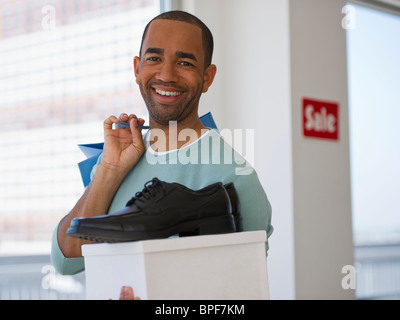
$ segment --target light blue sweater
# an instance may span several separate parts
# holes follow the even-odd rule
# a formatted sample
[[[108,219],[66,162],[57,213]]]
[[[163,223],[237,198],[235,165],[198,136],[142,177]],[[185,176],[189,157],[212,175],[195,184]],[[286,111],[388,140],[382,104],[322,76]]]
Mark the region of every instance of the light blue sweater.
[[[183,148],[165,153],[158,153],[149,148],[134,168],[123,181],[110,206],[109,213],[117,212],[125,207],[127,202],[139,191],[143,189],[145,183],[156,177],[163,181],[180,183],[194,190],[198,190],[216,182],[228,183],[233,182],[238,193],[241,205],[241,214],[243,218],[244,231],[266,230],[268,238],[272,233],[273,229],[271,222],[271,207],[265,192],[261,185],[257,175],[253,168],[235,151],[222,138],[216,131],[211,130],[194,143]],[[52,245],[52,262],[59,274],[68,275],[75,274],[84,270],[84,258],[65,258],[59,247],[57,237],[57,227],[54,231]],[[101,162],[101,156],[93,169],[91,175],[93,178],[97,165]],[[266,245],[267,253],[269,246],[267,241]]]

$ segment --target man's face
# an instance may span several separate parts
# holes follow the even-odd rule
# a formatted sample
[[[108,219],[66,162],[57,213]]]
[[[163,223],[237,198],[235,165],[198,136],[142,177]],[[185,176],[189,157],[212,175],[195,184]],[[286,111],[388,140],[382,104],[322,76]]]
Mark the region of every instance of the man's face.
[[[150,120],[162,125],[168,125],[170,121],[180,121],[192,117],[196,117],[200,97],[202,93],[207,91],[212,82],[215,75],[215,66],[205,67],[202,39],[202,30],[198,27],[184,22],[167,20],[154,20],[150,26],[142,46],[141,58],[135,57],[134,66],[136,79],[149,112]]]

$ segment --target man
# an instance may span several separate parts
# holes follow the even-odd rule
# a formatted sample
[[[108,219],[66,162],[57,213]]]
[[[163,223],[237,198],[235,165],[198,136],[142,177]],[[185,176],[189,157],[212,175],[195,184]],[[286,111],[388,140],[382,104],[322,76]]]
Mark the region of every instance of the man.
[[[218,133],[205,127],[198,116],[199,101],[202,93],[207,92],[213,81],[216,73],[216,66],[211,63],[213,48],[213,39],[210,31],[199,19],[187,13],[179,11],[173,11],[162,14],[150,21],[143,34],[140,56],[134,58],[134,71],[136,80],[149,112],[150,130],[143,138],[140,128],[144,123],[144,119],[139,119],[134,115],[121,114],[118,118],[112,115],[104,121],[104,135],[105,139],[103,152],[92,172],[92,181],[71,212],[61,220],[54,233],[52,249],[52,262],[60,274],[76,274],[84,269],[81,247],[86,241],[65,235],[72,219],[79,217],[91,217],[116,212],[124,208],[128,200],[148,181],[155,177],[168,182],[177,182],[195,190],[205,187],[215,182],[234,183],[240,199],[244,231],[257,230],[266,230],[269,238],[272,232],[270,204],[254,170],[222,140]],[[122,122],[129,122],[130,128],[114,128]],[[235,161],[225,161],[229,155],[234,157]],[[237,163],[245,165],[238,168]]]

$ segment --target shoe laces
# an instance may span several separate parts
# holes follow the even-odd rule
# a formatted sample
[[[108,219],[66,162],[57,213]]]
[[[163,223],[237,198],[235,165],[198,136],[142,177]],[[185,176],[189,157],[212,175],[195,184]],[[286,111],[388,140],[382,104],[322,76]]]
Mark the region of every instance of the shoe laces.
[[[153,197],[157,194],[158,194],[160,189],[165,192],[165,187],[163,183],[157,178],[153,178],[152,180],[147,182],[144,186],[143,190],[139,192],[136,192],[135,196],[131,198],[128,202],[126,206],[130,206],[134,204],[135,204],[136,201],[144,201],[145,199],[149,199]]]

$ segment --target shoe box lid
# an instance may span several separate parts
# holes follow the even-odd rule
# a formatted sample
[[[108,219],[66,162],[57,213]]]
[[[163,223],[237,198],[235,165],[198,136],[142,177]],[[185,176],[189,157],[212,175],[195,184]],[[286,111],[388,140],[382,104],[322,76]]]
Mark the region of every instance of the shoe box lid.
[[[153,253],[160,252],[185,250],[232,245],[256,243],[262,242],[265,243],[267,239],[265,231],[249,231],[247,232],[241,232],[224,234],[180,237],[173,237],[166,239],[147,240],[143,241],[116,243],[104,243],[83,245],[82,250],[83,256],[110,255],[137,254]]]

